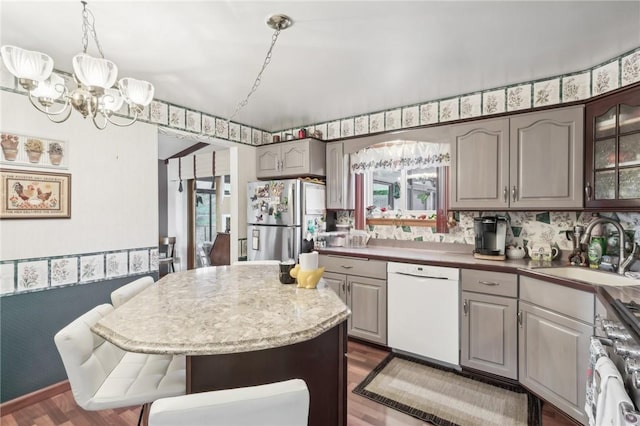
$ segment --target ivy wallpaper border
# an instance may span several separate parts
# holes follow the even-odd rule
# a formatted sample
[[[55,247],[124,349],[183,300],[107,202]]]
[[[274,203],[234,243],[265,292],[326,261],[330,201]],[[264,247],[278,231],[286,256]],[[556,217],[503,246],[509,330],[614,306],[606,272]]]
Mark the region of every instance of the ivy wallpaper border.
[[[0,297],[79,285],[98,282],[118,278],[131,277],[158,272],[158,247],[135,248],[47,257],[30,258],[0,261]]]
[[[459,118],[486,116],[506,111],[510,111],[584,100],[640,81],[640,46],[622,54],[585,69],[559,75],[471,92],[452,97],[428,100],[420,103],[405,105],[353,116],[341,117],[325,122],[308,124],[272,132],[231,121],[227,123],[226,119],[154,98],[151,104],[139,117],[139,121],[163,126],[189,134],[195,138],[209,139],[214,138],[251,146],[271,144],[274,136],[279,136],[281,140],[287,140],[287,135],[297,135],[298,129],[305,129],[309,135],[319,129],[322,133],[322,139],[327,140],[408,128],[426,124],[444,123]],[[26,95],[25,91],[2,63],[0,67],[0,90]],[[133,117],[133,112],[126,105],[115,115],[123,117]],[[72,78],[71,74],[56,70],[57,74],[66,79]],[[416,111],[420,111],[420,119],[414,119]],[[453,106],[457,106],[457,111],[446,112]],[[524,99],[527,95],[519,96],[523,92],[528,92],[529,100]],[[435,116],[430,112],[435,109]],[[364,125],[365,119],[369,125]]]

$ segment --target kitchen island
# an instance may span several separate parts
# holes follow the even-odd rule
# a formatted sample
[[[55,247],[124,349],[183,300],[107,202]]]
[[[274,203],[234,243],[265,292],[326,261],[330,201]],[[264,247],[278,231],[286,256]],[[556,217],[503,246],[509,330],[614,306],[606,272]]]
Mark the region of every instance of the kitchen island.
[[[205,268],[169,274],[98,322],[92,329],[97,334],[127,351],[160,354],[186,355],[187,359],[187,393],[255,385],[294,378],[304,379],[310,391],[310,410],[309,425],[346,425],[346,320],[351,312],[332,290],[321,283],[316,290],[299,289],[294,285],[282,285],[278,279],[278,267],[270,265],[235,265]]]

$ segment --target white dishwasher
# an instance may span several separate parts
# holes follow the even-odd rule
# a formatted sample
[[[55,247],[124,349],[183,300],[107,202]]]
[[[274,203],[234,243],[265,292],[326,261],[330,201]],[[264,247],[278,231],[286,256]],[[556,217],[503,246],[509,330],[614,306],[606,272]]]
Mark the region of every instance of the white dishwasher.
[[[388,346],[395,350],[412,354],[451,366],[459,366],[459,269],[455,268],[388,262]]]

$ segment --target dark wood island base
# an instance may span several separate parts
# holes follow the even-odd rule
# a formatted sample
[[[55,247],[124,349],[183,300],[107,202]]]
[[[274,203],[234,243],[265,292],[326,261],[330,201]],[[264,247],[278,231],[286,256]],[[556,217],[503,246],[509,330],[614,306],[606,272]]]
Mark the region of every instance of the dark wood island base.
[[[187,393],[192,393],[257,385],[296,378],[304,379],[309,389],[310,399],[309,426],[346,426],[347,381],[346,377],[347,361],[346,357],[347,347],[346,320],[315,338],[310,340],[286,346],[263,350],[217,355],[187,356]]]

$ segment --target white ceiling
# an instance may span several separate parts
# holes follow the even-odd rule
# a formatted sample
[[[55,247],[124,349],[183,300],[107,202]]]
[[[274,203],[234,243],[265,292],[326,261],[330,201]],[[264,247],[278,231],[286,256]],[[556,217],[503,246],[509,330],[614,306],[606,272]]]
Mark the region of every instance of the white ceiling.
[[[421,102],[581,70],[640,46],[640,1],[550,1],[542,2],[514,1],[232,1],[89,1],[95,17],[98,36],[106,57],[118,64],[120,75],[149,80],[156,86],[156,98],[226,118],[249,91],[271,41],[272,30],[265,25],[266,16],[282,12],[292,17],[295,25],[281,33],[270,65],[263,76],[262,83],[235,121],[270,131],[279,130]],[[79,1],[1,1],[0,6],[0,42],[42,51],[53,57],[57,69],[71,71],[71,57],[81,50],[81,5]],[[98,54],[91,43],[89,53]]]

